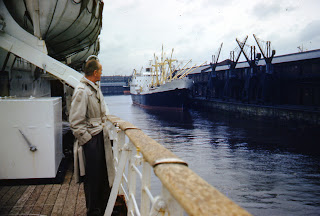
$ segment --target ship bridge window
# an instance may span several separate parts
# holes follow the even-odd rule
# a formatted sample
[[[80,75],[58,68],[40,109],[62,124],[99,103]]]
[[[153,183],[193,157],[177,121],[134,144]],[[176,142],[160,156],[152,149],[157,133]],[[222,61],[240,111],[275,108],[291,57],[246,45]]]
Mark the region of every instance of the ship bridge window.
[[[151,68],[146,68],[146,72],[150,72]]]

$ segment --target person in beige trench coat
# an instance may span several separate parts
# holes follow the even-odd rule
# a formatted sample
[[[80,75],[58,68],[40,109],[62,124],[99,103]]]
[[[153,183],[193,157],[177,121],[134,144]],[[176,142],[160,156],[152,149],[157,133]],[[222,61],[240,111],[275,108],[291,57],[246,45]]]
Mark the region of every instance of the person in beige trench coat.
[[[75,89],[73,94],[69,117],[70,126],[76,139],[74,145],[74,160],[75,180],[79,183],[79,176],[85,175],[84,184],[86,199],[87,211],[87,215],[103,215],[111,189],[115,174],[113,159],[112,148],[108,132],[106,128],[106,107],[102,93],[96,82],[101,80],[102,67],[98,60],[89,60],[85,66],[85,76],[81,79],[79,84]]]

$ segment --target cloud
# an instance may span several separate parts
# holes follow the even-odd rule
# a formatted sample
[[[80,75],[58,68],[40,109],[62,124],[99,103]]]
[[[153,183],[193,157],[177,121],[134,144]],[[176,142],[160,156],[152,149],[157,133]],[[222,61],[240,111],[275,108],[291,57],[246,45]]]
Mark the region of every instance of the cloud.
[[[113,11],[117,10],[118,11],[127,11],[136,9],[139,5],[140,4],[140,0],[128,0],[124,1],[108,1],[106,5],[105,3],[104,10]]]
[[[208,7],[208,5],[221,8],[229,5],[232,5],[235,0],[203,0],[202,3],[203,7]]]
[[[124,1],[110,1],[105,5],[103,17],[103,28],[100,36],[101,42],[100,57],[107,59],[103,63],[105,74],[130,74],[134,68],[138,69],[148,64],[149,60],[153,58],[153,53],[160,56],[162,43],[168,56],[174,47],[174,58],[180,60],[193,60],[193,64],[211,60],[211,55],[215,54],[222,42],[224,42],[220,57],[221,61],[229,58],[230,52],[238,47],[235,39],[243,40],[244,36],[249,35],[247,45],[253,45],[257,46],[252,34],[255,34],[264,41],[271,41],[278,54],[285,54],[298,51],[296,46],[309,44],[308,49],[320,49],[320,33],[318,9],[320,5],[320,1],[316,0],[300,1],[272,0],[257,0],[253,2],[249,0],[238,1],[234,0],[158,0],[149,1],[135,0],[128,0]]]
[[[258,18],[260,19],[264,19],[269,18],[278,14],[282,11],[280,4],[274,3],[268,3],[263,2],[256,4],[252,9],[252,14]]]
[[[320,36],[320,20],[315,20],[307,24],[301,32],[299,38],[300,40],[305,41],[319,40]]]

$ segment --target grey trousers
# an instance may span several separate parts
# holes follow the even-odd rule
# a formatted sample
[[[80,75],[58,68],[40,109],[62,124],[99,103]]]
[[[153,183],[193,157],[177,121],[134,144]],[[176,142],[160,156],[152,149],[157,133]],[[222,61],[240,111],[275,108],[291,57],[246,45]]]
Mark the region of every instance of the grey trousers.
[[[85,158],[85,170],[86,174],[84,180],[84,188],[86,201],[87,211],[87,215],[103,215],[106,207],[111,190],[109,186],[107,170],[105,156],[104,143],[104,139],[103,132],[100,133],[92,137],[92,139],[85,144],[84,143],[83,147]]]

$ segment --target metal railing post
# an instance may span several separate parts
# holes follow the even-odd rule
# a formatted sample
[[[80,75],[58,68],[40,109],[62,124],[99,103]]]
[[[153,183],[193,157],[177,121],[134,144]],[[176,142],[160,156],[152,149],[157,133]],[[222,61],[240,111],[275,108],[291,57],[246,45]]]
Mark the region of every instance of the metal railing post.
[[[142,181],[141,192],[141,214],[142,216],[146,216],[149,215],[150,209],[150,200],[148,196],[147,191],[148,189],[150,192],[151,176],[151,166],[145,161],[143,161]]]
[[[179,204],[172,196],[170,192],[163,186],[162,187],[162,193],[161,197],[162,197],[166,204],[166,209],[169,214],[167,215],[182,216],[183,214],[183,210],[181,206]]]
[[[133,166],[135,163],[136,158],[135,157],[135,151],[131,151],[131,153],[128,164],[129,164],[128,171],[128,193],[129,197],[128,204],[128,214],[129,216],[131,212],[134,212],[134,205],[132,197],[132,195],[135,196],[136,192],[136,173],[133,167]],[[132,144],[131,148],[135,147]]]
[[[113,149],[115,155],[113,156],[118,159],[119,157],[119,149],[123,149],[122,148],[125,144],[125,135],[124,131],[123,131],[117,127],[116,126],[117,135],[116,140],[118,141],[114,144]],[[125,193],[122,186],[121,188],[120,186],[119,190],[119,194],[124,195]],[[121,178],[121,185],[123,185],[123,178]]]
[[[150,216],[156,216],[160,214],[161,212],[161,215],[167,215],[182,216],[183,214],[183,208],[179,204],[174,198],[168,190],[162,185],[162,189],[161,196],[157,196],[154,200],[150,213]]]
[[[123,173],[124,173],[125,167],[129,154],[130,148],[129,150],[129,145],[127,142],[122,149],[120,157],[121,157],[118,165],[117,168],[115,179],[113,185],[108,202],[107,207],[105,211],[105,216],[111,216],[116,200],[122,177]]]
[[[124,146],[125,142],[125,135],[124,131],[123,131],[119,129],[118,133],[117,131],[118,137],[117,135],[118,141],[118,147],[116,147],[120,149]],[[118,158],[118,155],[117,156]]]

